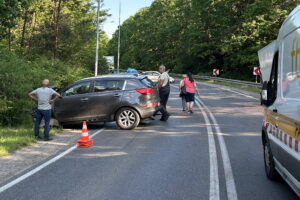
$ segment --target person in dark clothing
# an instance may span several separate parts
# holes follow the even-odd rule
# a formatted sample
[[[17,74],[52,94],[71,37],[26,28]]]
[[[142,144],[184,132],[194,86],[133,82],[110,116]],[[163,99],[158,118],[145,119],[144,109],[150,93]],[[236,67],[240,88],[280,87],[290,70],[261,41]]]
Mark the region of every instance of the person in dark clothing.
[[[163,64],[159,67],[159,71],[161,74],[159,78],[157,87],[158,87],[160,99],[160,108],[159,110],[162,114],[161,121],[167,121],[170,115],[167,110],[167,104],[170,92],[170,82],[168,73],[166,72],[166,68]]]

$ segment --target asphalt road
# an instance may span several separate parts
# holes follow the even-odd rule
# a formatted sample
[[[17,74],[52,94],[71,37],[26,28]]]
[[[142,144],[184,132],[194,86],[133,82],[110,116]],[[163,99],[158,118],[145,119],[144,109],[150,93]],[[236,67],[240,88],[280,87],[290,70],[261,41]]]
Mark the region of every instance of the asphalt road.
[[[162,122],[158,120],[144,123],[134,131],[122,131],[117,129],[114,123],[104,125],[104,130],[94,137],[94,146],[86,149],[76,149],[55,162],[4,191],[0,195],[0,200],[83,200],[169,200],[229,199],[253,200],[258,199],[268,200],[297,199],[293,192],[284,181],[272,182],[267,179],[264,172],[263,155],[260,135],[262,120],[262,109],[259,105],[258,100],[212,86],[200,83],[201,99],[208,109],[199,101],[195,107],[195,113],[191,115],[181,111],[181,104],[177,90],[173,87],[169,103],[169,109],[172,115],[168,122]],[[89,133],[97,132],[101,127],[97,127]],[[214,122],[210,113],[215,117],[216,121]],[[224,140],[224,145],[220,144],[220,140]],[[219,173],[213,173],[213,168]],[[199,104],[203,112],[200,112]]]

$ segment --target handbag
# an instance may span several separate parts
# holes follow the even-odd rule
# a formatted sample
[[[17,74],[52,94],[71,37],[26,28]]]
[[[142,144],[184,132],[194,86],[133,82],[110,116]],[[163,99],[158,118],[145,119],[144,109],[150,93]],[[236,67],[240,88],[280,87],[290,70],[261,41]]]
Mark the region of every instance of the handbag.
[[[184,86],[182,86],[180,91],[180,95],[178,96],[182,97],[187,94],[186,89],[186,87]]]

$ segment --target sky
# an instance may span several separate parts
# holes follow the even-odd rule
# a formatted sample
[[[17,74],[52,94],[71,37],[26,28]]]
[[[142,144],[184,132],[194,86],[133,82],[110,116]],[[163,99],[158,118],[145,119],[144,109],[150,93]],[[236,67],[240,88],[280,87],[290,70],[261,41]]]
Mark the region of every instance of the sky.
[[[102,27],[109,37],[111,38],[113,33],[117,30],[118,26],[119,12],[119,0],[104,0],[104,5],[102,9],[108,10],[108,13],[112,15],[104,23]],[[153,1],[154,0],[121,0],[121,23],[125,21],[128,18],[133,15],[139,10],[142,8],[150,6]]]

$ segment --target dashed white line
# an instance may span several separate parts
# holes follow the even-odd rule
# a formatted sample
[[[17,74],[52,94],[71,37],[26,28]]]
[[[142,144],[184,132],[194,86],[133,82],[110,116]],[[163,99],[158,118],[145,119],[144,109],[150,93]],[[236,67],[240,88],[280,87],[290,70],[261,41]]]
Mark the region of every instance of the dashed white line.
[[[77,148],[77,145],[74,145],[65,151],[51,159],[35,168],[26,173],[12,181],[1,187],[0,188],[0,193],[1,193],[15,185],[38,172],[44,168],[52,164],[58,160],[65,156]],[[103,128],[102,128],[90,136],[92,138],[103,131],[105,129]]]

